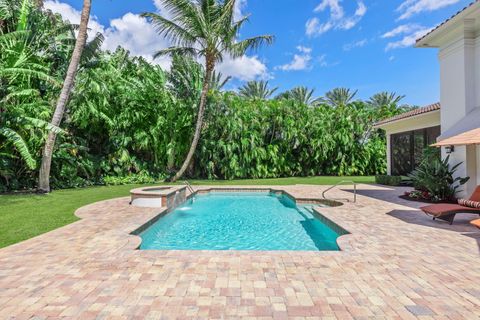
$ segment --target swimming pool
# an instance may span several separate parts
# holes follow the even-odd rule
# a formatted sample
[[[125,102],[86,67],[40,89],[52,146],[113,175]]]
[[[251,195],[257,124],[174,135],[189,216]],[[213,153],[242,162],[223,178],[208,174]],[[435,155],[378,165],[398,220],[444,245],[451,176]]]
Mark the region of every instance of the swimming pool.
[[[215,192],[202,195],[198,195],[173,211],[159,219],[141,233],[142,242],[140,250],[255,250],[259,251],[282,250],[307,251],[339,250],[336,241],[339,234],[320,220],[312,210],[307,207],[297,206],[294,201],[287,196],[282,194],[251,192]]]

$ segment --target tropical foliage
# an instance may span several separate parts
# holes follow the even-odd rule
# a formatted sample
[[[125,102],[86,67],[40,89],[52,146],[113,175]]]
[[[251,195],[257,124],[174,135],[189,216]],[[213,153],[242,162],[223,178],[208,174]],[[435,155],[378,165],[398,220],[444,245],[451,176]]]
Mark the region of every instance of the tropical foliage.
[[[300,87],[296,87],[292,89],[282,93],[277,96],[277,99],[283,99],[295,101],[298,103],[303,104],[309,106],[315,106],[320,104],[324,100],[318,97],[314,97],[314,89],[310,89],[301,85]]]
[[[270,89],[268,81],[249,81],[239,89],[239,95],[244,98],[251,99],[267,99],[271,98],[274,93],[279,89],[277,87]]]
[[[356,95],[357,95],[357,90],[353,91],[347,88],[336,88],[326,93],[324,100],[327,104],[333,107],[340,107],[345,106],[352,102]]]
[[[235,9],[237,0],[226,0],[222,1],[212,0],[187,1],[183,0],[161,0],[168,13],[167,17],[156,13],[146,13],[142,16],[149,18],[160,34],[164,36],[173,43],[172,47],[158,51],[154,57],[166,55],[180,55],[205,59],[205,71],[200,98],[195,130],[189,151],[181,167],[171,180],[175,181],[182,177],[193,159],[201,134],[208,93],[211,88],[210,84],[216,65],[228,56],[235,58],[243,56],[248,50],[257,49],[263,45],[273,43],[273,37],[269,35],[263,35],[239,40],[239,34],[242,27],[249,20],[248,15],[237,20],[235,16]]]
[[[142,58],[132,56],[122,48],[110,53],[100,50],[101,36],[86,44],[71,96],[60,127],[49,125],[66,74],[75,43],[75,27],[62,21],[61,17],[44,11],[30,1],[0,0],[0,191],[36,188],[42,149],[49,131],[58,134],[53,154],[51,172],[51,187],[56,188],[76,187],[95,184],[146,183],[172,176],[182,165],[190,149],[197,124],[199,106],[207,72],[206,67],[181,52],[173,56],[171,69],[166,71]],[[278,95],[282,98],[269,99],[272,95],[261,95],[254,99],[239,93],[223,91],[229,78],[212,71],[205,101],[205,119],[200,127],[201,137],[186,172],[189,178],[225,179],[323,175],[371,175],[385,173],[385,135],[371,126],[375,121],[401,112],[395,103],[374,107],[368,102],[342,98],[343,103],[329,104],[316,97],[310,88],[298,88]],[[273,91],[265,82],[266,90]]]
[[[459,188],[469,181],[469,177],[464,178],[460,177],[454,177],[458,167],[463,163],[459,163],[453,166],[450,166],[449,161],[449,156],[442,160],[439,155],[438,150],[427,149],[424,153],[424,156],[420,164],[409,176],[413,182],[416,190],[426,192],[426,197],[430,200],[434,201],[455,200],[455,195],[460,191]]]

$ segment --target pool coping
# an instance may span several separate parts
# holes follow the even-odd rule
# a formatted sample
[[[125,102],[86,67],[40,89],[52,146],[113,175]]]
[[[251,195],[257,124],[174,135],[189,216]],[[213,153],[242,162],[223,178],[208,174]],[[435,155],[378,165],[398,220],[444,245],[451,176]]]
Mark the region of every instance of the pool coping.
[[[266,187],[255,188],[247,187],[243,188],[221,187],[206,188],[198,189],[186,196],[186,201],[173,208],[158,208],[163,210],[128,234],[138,238],[138,246],[133,250],[144,252],[211,252],[218,252],[223,253],[227,252],[250,253],[266,252],[270,253],[275,252],[316,253],[322,252],[325,253],[335,253],[344,252],[350,248],[348,242],[341,240],[346,236],[350,236],[353,234],[342,226],[324,215],[316,207],[312,207],[312,213],[323,223],[337,233],[336,243],[339,249],[337,250],[247,250],[157,250],[153,249],[147,250],[139,250],[143,240],[140,235],[142,233],[162,218],[173,211],[184,203],[198,194],[205,194],[219,192],[251,192],[281,194],[288,197],[291,200],[295,202],[295,205],[301,204],[326,205],[329,207],[320,207],[323,209],[331,209],[343,206],[346,204],[335,200],[312,198],[298,198],[283,189]]]

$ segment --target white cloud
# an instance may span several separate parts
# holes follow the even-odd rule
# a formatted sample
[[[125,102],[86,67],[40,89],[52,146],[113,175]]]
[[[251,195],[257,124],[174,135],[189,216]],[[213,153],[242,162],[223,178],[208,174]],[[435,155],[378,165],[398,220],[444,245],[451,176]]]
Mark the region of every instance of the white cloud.
[[[312,50],[311,48],[301,46],[297,46],[298,54],[294,54],[292,61],[286,64],[275,67],[275,69],[286,71],[297,71],[309,69],[311,67],[310,64],[312,58],[311,54]]]
[[[296,46],[297,50],[303,53],[308,54],[312,52],[312,48],[307,47],[303,46],[297,46],[297,48]]]
[[[365,46],[368,42],[368,40],[367,39],[364,39],[350,43],[344,45],[343,48],[344,51],[349,51],[355,48],[359,48]]]
[[[266,65],[256,56],[248,57],[250,56],[242,56],[242,57],[234,59],[230,57],[225,58],[222,63],[218,64],[217,71],[221,72],[225,76],[230,76],[239,80],[244,81],[249,81],[257,79],[267,80],[272,78],[271,74],[269,73]]]
[[[367,12],[367,6],[361,1],[357,1],[357,8],[354,14],[347,16],[343,8],[340,4],[341,0],[324,0],[315,8],[314,12],[317,13],[322,12],[329,9],[330,15],[329,19],[323,23],[316,17],[309,19],[306,23],[306,34],[309,36],[318,36],[332,29],[337,30],[348,30],[356,26]]]
[[[327,67],[329,65],[326,59],[326,54],[322,54],[324,55],[321,55],[318,59],[319,62],[322,67]]]
[[[243,10],[246,6],[247,4],[247,0],[237,0],[235,3],[234,14],[234,18],[236,21],[244,17]]]
[[[44,8],[51,11],[55,13],[61,14],[64,20],[68,20],[71,24],[79,24],[81,19],[81,11],[77,10],[68,4],[60,2],[57,0],[48,0],[44,2]],[[89,20],[89,29],[88,34],[90,39],[94,37],[98,33],[104,33],[104,27],[100,24],[95,16],[91,16]]]
[[[392,30],[382,35],[382,38],[392,38],[399,35],[411,33],[425,28],[420,25],[416,24],[405,24],[399,26]]]
[[[450,5],[460,2],[460,0],[405,0],[397,9],[401,14],[399,20],[407,19],[416,14],[423,12],[427,12],[437,10]]]
[[[154,27],[144,18],[132,13],[126,13],[123,17],[111,20],[110,25],[106,30],[104,34],[105,40],[103,44],[103,48],[114,52],[119,45],[128,50],[133,56],[141,56],[153,63],[153,54],[160,49],[170,46],[167,40],[157,34]],[[169,68],[170,60],[168,57],[162,57],[155,60],[155,63],[159,64],[164,68]]]
[[[432,30],[432,28],[424,28],[422,27],[421,29],[407,34],[401,39],[387,44],[386,51],[388,51],[394,49],[409,47],[413,46],[416,42],[416,40],[420,38]]]
[[[322,67],[332,67],[337,65],[340,64],[340,61],[332,62],[328,62],[327,59],[327,55],[325,54],[322,55],[317,58],[319,65]]]
[[[165,57],[153,60],[154,53],[169,46],[168,41],[163,37],[158,35],[153,26],[145,19],[136,14],[128,13],[123,16],[110,21],[110,25],[106,27],[99,23],[97,17],[91,17],[89,25],[91,29],[88,35],[92,36],[97,32],[101,32],[105,37],[102,49],[114,51],[119,45],[128,50],[133,56],[142,56],[147,60],[158,64],[165,69],[169,69],[171,62],[171,58]],[[244,56],[236,59],[225,58],[218,68],[224,75],[247,81],[258,78],[267,79],[270,77],[267,66],[259,60],[257,56]],[[81,12],[75,9],[68,4],[60,2],[57,0],[46,0],[45,7],[53,12],[61,14],[64,19],[76,24],[80,23],[80,18]],[[165,10],[160,0],[154,0],[154,4],[159,12],[163,15],[169,15],[169,12]],[[237,1],[236,14],[241,15],[241,10],[246,3],[246,0]]]

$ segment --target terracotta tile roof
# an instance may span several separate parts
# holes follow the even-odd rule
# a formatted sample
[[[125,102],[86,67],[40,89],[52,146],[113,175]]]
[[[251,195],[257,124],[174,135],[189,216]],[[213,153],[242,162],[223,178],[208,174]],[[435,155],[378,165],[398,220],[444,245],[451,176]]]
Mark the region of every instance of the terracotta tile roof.
[[[453,19],[461,13],[463,12],[475,4],[475,3],[480,2],[480,0],[475,0],[465,7],[440,24],[431,30],[420,38],[416,40],[417,43],[422,40],[429,35]]]
[[[424,107],[415,109],[408,112],[406,112],[396,116],[382,120],[376,123],[375,126],[379,126],[385,124],[396,121],[401,120],[412,117],[431,112],[439,110],[441,109],[440,103],[436,103]]]
[[[432,146],[441,147],[439,146],[461,145],[471,145],[480,144],[480,128],[478,128],[460,134],[446,139],[442,140]]]

